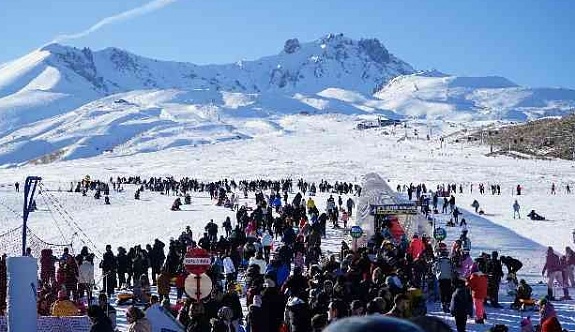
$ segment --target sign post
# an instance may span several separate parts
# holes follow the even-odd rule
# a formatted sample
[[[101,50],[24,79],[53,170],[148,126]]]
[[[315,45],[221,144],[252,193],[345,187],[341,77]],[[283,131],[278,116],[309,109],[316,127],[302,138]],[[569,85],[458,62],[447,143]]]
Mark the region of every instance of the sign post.
[[[445,229],[440,227],[436,227],[438,228],[435,228],[434,233],[433,235],[436,240],[441,242],[442,241],[446,238],[447,234]]]
[[[211,258],[209,252],[200,248],[193,248],[189,247],[187,251],[184,260],[184,267],[190,274],[185,281],[185,289],[188,296],[195,297],[198,301],[207,296],[208,296],[211,291],[212,285],[211,279],[204,273],[211,267]]]
[[[197,275],[193,274],[189,274],[185,280],[184,289],[186,293],[190,298],[194,298],[198,301],[206,297],[208,297],[212,290],[213,285],[210,277],[206,274]]]
[[[363,231],[361,227],[356,225],[357,226],[352,226],[350,230],[350,235],[352,238],[352,249],[355,253],[357,250],[357,240],[363,235]]]

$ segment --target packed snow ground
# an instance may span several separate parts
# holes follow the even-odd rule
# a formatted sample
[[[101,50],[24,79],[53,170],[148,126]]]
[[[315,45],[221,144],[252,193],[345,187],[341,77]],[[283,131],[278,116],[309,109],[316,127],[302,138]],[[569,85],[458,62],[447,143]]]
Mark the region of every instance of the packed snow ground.
[[[31,215],[29,227],[44,240],[55,243],[67,242],[73,232],[66,228],[65,217],[48,209],[49,197],[58,201],[70,216],[102,252],[106,244],[127,246],[150,243],[156,238],[167,240],[176,236],[189,224],[197,235],[210,218],[221,224],[226,215],[234,216],[231,211],[213,205],[206,192],[194,195],[187,211],[173,212],[168,210],[174,198],[144,191],[141,202],[133,200],[134,187],[126,186],[124,193],[111,193],[111,206],[104,206],[103,201],[67,192],[71,181],[78,181],[88,174],[94,179],[106,180],[111,176],[189,176],[204,180],[265,178],[302,177],[310,181],[329,180],[342,180],[360,183],[362,174],[373,171],[379,172],[392,185],[425,182],[431,188],[440,183],[464,183],[464,194],[457,194],[457,203],[469,224],[473,256],[494,250],[520,259],[525,265],[518,275],[534,285],[542,281],[541,272],[546,247],[552,245],[557,251],[564,252],[564,246],[573,245],[572,232],[575,212],[568,208],[574,197],[564,192],[565,184],[570,183],[572,188],[575,177],[574,163],[570,161],[547,161],[484,157],[489,147],[445,142],[441,148],[437,137],[442,129],[444,133],[460,129],[436,123],[431,140],[401,139],[407,133],[411,135],[413,128],[399,129],[391,135],[391,128],[355,131],[356,117],[325,115],[321,116],[288,116],[278,120],[287,131],[282,135],[262,135],[249,140],[224,142],[196,147],[178,148],[152,153],[121,157],[110,155],[53,164],[0,170],[0,232],[21,224],[17,214],[22,205],[22,194],[15,194],[11,185],[16,181],[22,183],[26,175],[42,175],[44,188],[48,190],[37,198],[39,210]],[[488,309],[488,324],[505,323],[517,331],[522,313],[508,309]],[[555,304],[564,328],[575,331],[575,309],[573,300]],[[477,186],[479,182],[501,184],[501,196],[479,195]],[[473,199],[477,199],[487,214],[481,217],[472,213],[470,205]],[[532,208],[549,220],[536,222],[524,217]],[[522,218],[513,220],[511,206],[516,198],[521,205]],[[335,251],[342,235],[334,232],[335,237],[324,248]],[[437,304],[429,304],[432,315],[444,316]],[[485,331],[488,327],[470,323],[468,331]],[[512,190],[519,183],[524,189],[522,196],[512,196]],[[534,286],[535,297],[546,293],[545,286]],[[558,195],[550,195],[550,187],[553,182],[559,187]],[[450,240],[459,234],[458,228],[448,228]],[[510,303],[502,285],[501,294],[504,303]],[[419,127],[419,133],[427,133],[427,126],[412,124]],[[323,207],[326,198],[320,195],[316,201]],[[437,222],[441,224],[448,216],[438,215]],[[69,233],[61,235],[56,224]],[[474,183],[474,193],[470,194],[469,183]]]

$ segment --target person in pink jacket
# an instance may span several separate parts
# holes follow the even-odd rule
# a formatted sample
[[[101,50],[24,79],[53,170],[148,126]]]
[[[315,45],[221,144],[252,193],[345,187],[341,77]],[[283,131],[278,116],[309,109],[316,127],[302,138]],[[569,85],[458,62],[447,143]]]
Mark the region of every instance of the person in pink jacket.
[[[459,266],[457,266],[456,270],[459,276],[464,278],[468,278],[473,272],[472,271],[474,263],[474,262],[469,253],[465,251],[461,256]]]
[[[571,299],[569,295],[568,288],[565,286],[563,278],[563,268],[561,264],[559,256],[555,254],[552,246],[548,247],[545,264],[542,271],[543,276],[547,271],[547,277],[548,295],[549,299],[553,300],[553,287],[554,281],[557,281],[558,285],[563,288],[563,292],[564,294],[563,299]]]

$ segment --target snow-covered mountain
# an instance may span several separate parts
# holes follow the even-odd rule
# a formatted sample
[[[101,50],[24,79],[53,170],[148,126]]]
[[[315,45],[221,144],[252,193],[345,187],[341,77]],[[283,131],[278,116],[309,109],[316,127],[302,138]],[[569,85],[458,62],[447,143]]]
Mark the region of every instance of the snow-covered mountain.
[[[415,118],[432,118],[439,119],[444,118],[466,120],[494,120],[498,119],[522,121],[547,116],[561,116],[575,111],[575,90],[559,88],[529,88],[521,87],[505,78],[496,76],[486,77],[469,77],[451,76],[435,71],[430,71],[396,77],[392,80],[382,89],[374,95],[383,102],[381,107],[393,110],[398,113]]]
[[[69,111],[88,102],[111,94],[146,89],[162,89],[205,90],[250,93],[278,92],[286,94],[317,92],[330,87],[337,87],[369,94],[396,76],[414,72],[411,66],[395,57],[376,39],[364,39],[356,41],[343,36],[331,34],[313,42],[302,44],[296,39],[286,41],[283,51],[276,55],[253,61],[243,61],[233,64],[200,66],[188,63],[161,61],[141,57],[116,48],[109,48],[95,52],[87,48],[80,49],[54,44],[48,45],[0,68],[0,133],[5,133],[23,125]]]
[[[391,54],[377,39],[352,40],[340,34],[331,34],[312,42],[302,44],[296,39],[287,40],[280,54],[255,60],[221,65],[198,65],[149,59],[115,48],[95,51],[51,44],[18,59],[0,66],[0,165],[84,158],[106,153],[127,154],[155,151],[176,146],[195,145],[288,132],[280,124],[284,115],[325,113],[364,114],[382,114],[390,118],[483,119],[514,119],[565,114],[575,106],[575,91],[563,89],[534,89],[522,88],[503,78],[495,77],[476,78],[448,76],[437,71],[417,73],[410,65]]]

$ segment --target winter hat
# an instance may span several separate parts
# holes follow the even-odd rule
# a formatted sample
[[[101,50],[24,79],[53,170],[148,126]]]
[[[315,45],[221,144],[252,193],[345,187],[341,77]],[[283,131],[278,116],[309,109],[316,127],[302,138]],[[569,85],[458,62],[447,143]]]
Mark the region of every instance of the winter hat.
[[[264,286],[269,288],[276,287],[276,284],[274,280],[267,278],[266,280],[265,278]]]
[[[534,332],[534,328],[531,321],[529,316],[527,317],[522,319],[520,323],[521,331],[522,332]]]
[[[66,300],[68,299],[68,295],[66,291],[63,289],[59,291],[58,292],[57,296],[58,300]]]
[[[233,316],[233,312],[231,308],[226,306],[224,306],[219,309],[217,314],[219,318],[226,320],[231,320]]]
[[[252,304],[253,305],[257,307],[261,307],[262,302],[261,295],[254,295],[253,299]]]
[[[471,268],[471,273],[475,273],[480,271],[479,270],[477,263],[473,263],[472,267]]]

